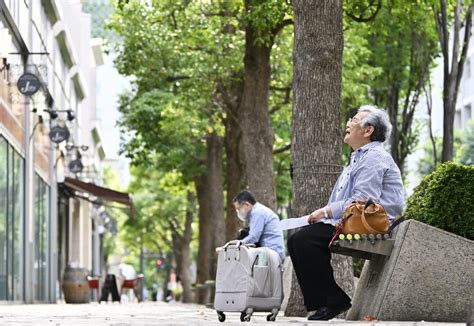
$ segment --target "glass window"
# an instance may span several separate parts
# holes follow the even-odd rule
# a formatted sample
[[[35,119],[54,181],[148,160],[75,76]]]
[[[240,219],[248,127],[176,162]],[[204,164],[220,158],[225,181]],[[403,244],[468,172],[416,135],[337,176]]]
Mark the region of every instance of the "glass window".
[[[13,152],[13,192],[14,204],[12,212],[13,212],[13,221],[12,225],[13,235],[13,265],[13,300],[18,301],[23,300],[23,282],[24,278],[23,273],[23,266],[22,262],[24,261],[23,242],[23,237],[24,205],[24,160],[17,152]]]
[[[35,179],[35,205],[34,209],[35,223],[35,254],[34,273],[35,299],[38,301],[48,301],[48,295],[47,295],[49,286],[48,267],[48,246],[49,204],[49,186],[42,180],[40,176],[36,174]]]
[[[0,136],[0,300],[15,300],[19,301],[23,300],[23,279],[23,257],[24,253],[23,248],[24,199],[24,162],[22,158],[4,138]]]
[[[0,137],[0,300],[7,300],[7,226],[8,204],[8,161],[7,144],[4,138]]]

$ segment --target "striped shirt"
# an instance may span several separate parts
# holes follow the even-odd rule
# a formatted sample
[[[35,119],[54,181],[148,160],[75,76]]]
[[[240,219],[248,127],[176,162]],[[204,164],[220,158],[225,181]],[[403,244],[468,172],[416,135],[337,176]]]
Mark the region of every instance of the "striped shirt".
[[[272,210],[264,205],[257,202],[252,208],[248,215],[249,235],[242,240],[245,243],[252,243],[254,244],[259,242],[262,247],[267,247],[277,252],[282,260],[285,258],[285,251],[283,234],[279,227],[279,218]]]
[[[385,151],[381,142],[374,141],[354,151],[351,155],[351,160],[350,165],[345,168],[339,177],[329,199],[328,205],[330,206],[333,217],[322,219],[321,222],[334,225],[342,216],[345,208],[354,200],[367,200],[369,197],[384,206],[392,223],[394,217],[402,214],[404,207],[405,190],[402,181],[400,170],[389,153]]]

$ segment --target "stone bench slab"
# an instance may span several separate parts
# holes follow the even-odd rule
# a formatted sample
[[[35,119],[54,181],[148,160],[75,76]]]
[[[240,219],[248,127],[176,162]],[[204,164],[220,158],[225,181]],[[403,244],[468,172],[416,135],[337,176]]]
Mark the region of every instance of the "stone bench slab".
[[[390,256],[376,255],[371,261],[366,261],[352,302],[354,306],[348,311],[347,320],[359,320],[367,315],[374,316],[377,320],[394,321],[420,321],[453,322],[466,322],[473,288],[474,270],[474,241],[453,234],[414,220],[409,220],[400,224],[395,230],[395,242]]]
[[[376,255],[389,256],[394,246],[395,240],[391,239],[387,239],[385,240],[377,240],[373,241],[373,243],[369,240],[339,240],[335,241],[332,245],[331,250],[334,253],[360,258],[371,260]]]

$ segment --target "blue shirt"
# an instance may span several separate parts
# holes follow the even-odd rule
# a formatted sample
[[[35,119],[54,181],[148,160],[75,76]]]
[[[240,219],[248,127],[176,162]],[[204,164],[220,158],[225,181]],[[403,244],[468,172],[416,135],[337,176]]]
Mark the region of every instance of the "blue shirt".
[[[374,141],[352,152],[350,165],[344,169],[342,173],[339,177],[333,190],[328,203],[330,206],[333,217],[321,220],[323,223],[335,225],[342,216],[345,208],[354,200],[367,200],[369,197],[384,206],[392,223],[394,217],[402,214],[404,207],[405,190],[402,181],[400,170],[389,153],[385,151],[381,142]]]
[[[259,242],[262,247],[267,247],[277,252],[282,260],[285,256],[283,232],[279,228],[279,218],[271,209],[257,202],[252,208],[247,217],[250,230],[249,231],[249,235],[242,240],[245,243],[250,243],[254,244]]]

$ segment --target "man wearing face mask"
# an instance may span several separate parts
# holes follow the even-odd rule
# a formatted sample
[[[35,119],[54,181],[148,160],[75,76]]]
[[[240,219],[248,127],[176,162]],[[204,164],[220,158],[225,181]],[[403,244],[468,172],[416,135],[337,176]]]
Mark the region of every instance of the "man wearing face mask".
[[[277,252],[283,261],[285,254],[283,234],[279,227],[279,218],[271,209],[256,201],[255,197],[250,191],[242,190],[237,194],[233,200],[233,204],[236,210],[238,218],[243,221],[248,223],[249,229],[249,234],[241,240],[245,243],[255,244],[259,243],[260,246],[269,248]]]

